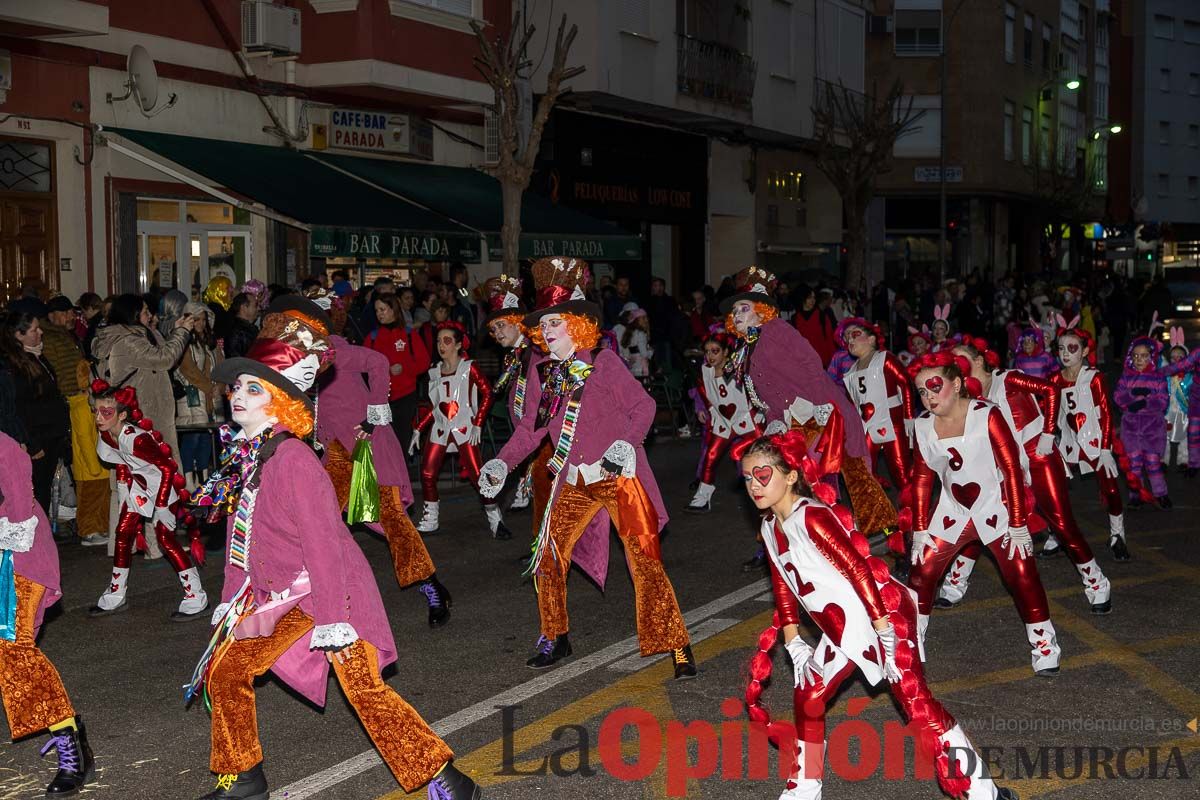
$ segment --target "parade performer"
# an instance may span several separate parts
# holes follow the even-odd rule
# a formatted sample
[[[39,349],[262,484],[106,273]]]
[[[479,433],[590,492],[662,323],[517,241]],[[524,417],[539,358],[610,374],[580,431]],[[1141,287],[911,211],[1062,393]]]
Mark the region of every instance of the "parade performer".
[[[736,340],[727,333],[709,333],[702,343],[704,362],[701,368],[701,382],[696,385],[704,404],[703,421],[705,425],[705,445],[701,458],[699,487],[687,508],[689,512],[701,513],[710,511],[712,497],[715,491],[715,472],[718,461],[729,449],[731,442],[745,436],[757,437],[761,432],[752,412],[749,401],[742,386],[738,385],[733,375],[726,373],[725,366]]]
[[[745,389],[753,409],[763,414],[768,428],[803,426],[813,441],[826,427],[841,428],[842,434],[835,439],[844,447],[844,457],[821,459],[821,464],[831,472],[842,472],[859,527],[871,533],[896,528],[896,511],[868,467],[866,436],[859,413],[841,386],[837,385],[821,366],[820,359],[810,344],[788,322],[780,320],[773,295],[776,279],[771,273],[753,266],[740,271],[733,282],[739,291],[722,302],[721,311],[727,314],[726,329],[741,341],[726,368]]]
[[[966,358],[947,351],[927,355],[909,367],[926,410],[916,421],[913,477],[913,566],[908,583],[918,592],[918,631],[922,644],[940,581],[962,548],[977,540],[991,550],[1025,625],[1035,674],[1045,676],[1058,674],[1061,651],[1049,613],[1048,601],[1032,555],[1024,477],[1018,445],[999,407],[978,398],[981,389]],[[935,478],[942,486],[936,509],[932,502]]]
[[[1170,402],[1168,378],[1158,371],[1157,364],[1162,348],[1161,343],[1148,336],[1135,338],[1129,345],[1122,374],[1114,391],[1113,400],[1122,411],[1120,426],[1120,437],[1134,474],[1147,479],[1151,491],[1162,509],[1172,508],[1161,456],[1166,448],[1167,433],[1164,421]],[[1133,509],[1142,505],[1141,498],[1131,491],[1129,505]]]
[[[102,380],[95,380],[92,387],[99,436],[97,451],[101,461],[115,465],[118,496],[118,514],[112,572],[107,587],[89,613],[94,618],[128,610],[127,592],[135,539],[140,539],[144,522],[153,522],[158,545],[177,575],[183,591],[183,598],[178,608],[170,617],[174,622],[205,618],[208,602],[196,565],[204,563],[204,550],[196,520],[186,509],[188,494],[184,488],[185,481],[168,446],[139,408],[136,390],[127,386],[112,386]],[[179,517],[186,523],[190,540],[190,554],[181,547],[175,535]]]
[[[848,317],[838,324],[837,338],[856,359],[855,365],[843,376],[843,382],[861,418],[866,432],[870,456],[877,469],[880,457],[886,462],[892,481],[902,496],[909,480],[912,439],[915,410],[909,377],[898,359],[883,348],[886,341],[878,325],[858,317]]]
[[[55,667],[35,643],[47,609],[61,599],[59,558],[47,517],[32,493],[32,461],[23,448],[7,434],[0,433],[0,616],[0,691],[13,741],[48,729],[50,738],[40,751],[43,756],[53,748],[58,754],[58,771],[44,793],[51,798],[76,795],[95,775],[94,760],[82,719],[77,715]]]
[[[585,261],[553,257],[533,264],[538,308],[523,320],[536,345],[550,355],[541,368],[541,392],[497,457],[483,466],[480,490],[485,496],[496,496],[510,472],[548,440],[554,450],[546,468],[552,479],[549,502],[541,519],[530,565],[537,589],[541,631],[529,668],[545,668],[571,654],[565,583],[572,561],[603,588],[608,561],[609,535],[588,524],[602,508],[608,512],[622,542],[634,586],[640,654],[672,653],[676,679],[696,676],[696,665],[675,594],[661,561],[659,534],[668,518],[642,443],[655,415],[655,402],[614,352],[598,348],[600,309],[583,295],[591,275]]]
[[[391,410],[388,400],[390,374],[387,358],[376,351],[353,345],[340,336],[332,335],[328,339],[333,352],[333,366],[325,371],[319,383],[315,435],[323,450],[323,462],[335,490],[340,509],[347,510],[351,499],[354,457],[359,442],[365,442],[377,481],[377,494],[371,490],[367,526],[387,539],[397,583],[403,588],[417,583],[427,602],[429,627],[444,625],[450,617],[451,595],[436,577],[433,561],[406,510],[414,501],[403,452],[391,424]],[[294,309],[332,329],[331,319],[319,305],[287,294],[270,305],[272,314]]]
[[[931,350],[932,334],[924,324],[921,329],[910,326],[908,327],[907,350],[896,355],[905,368],[913,361]]]
[[[1189,416],[1190,403],[1189,398],[1194,379],[1191,373],[1185,375],[1171,374],[1168,379],[1169,395],[1170,399],[1166,417],[1168,434],[1163,459],[1164,467],[1172,463],[1171,444],[1176,445],[1174,460],[1189,477],[1196,471],[1190,467],[1190,457],[1189,438],[1194,427],[1196,437],[1200,438],[1200,413],[1193,421]],[[1162,368],[1164,374],[1168,374],[1167,370],[1186,359],[1189,354],[1181,327],[1172,326],[1169,333],[1171,346],[1166,355],[1166,362]],[[1200,439],[1193,445],[1200,448]]]
[[[203,690],[212,712],[210,769],[218,775],[217,787],[201,800],[265,800],[269,793],[257,728],[254,681],[269,670],[305,698],[322,708],[330,666],[385,763],[408,793],[428,784],[429,796],[441,800],[479,800],[481,790],[451,764],[452,752],[415,711],[381,679],[380,670],[396,660],[396,646],[372,570],[342,520],[337,496],[318,458],[303,440],[313,429],[313,405],[307,394],[332,355],[323,322],[295,310],[266,314],[260,336],[245,357],[226,360],[214,372],[214,381],[229,384],[233,420],[238,426],[239,451],[204,488],[198,502],[219,512],[234,506],[227,525],[227,557],[222,602],[213,615],[214,634],[185,694],[188,701]]]
[[[925,680],[917,631],[917,610],[914,592],[890,576],[885,562],[870,555],[866,537],[854,529],[848,509],[833,504],[835,491],[821,480],[821,471],[810,457],[801,430],[757,439],[740,456],[746,489],[757,508],[765,512],[760,534],[767,546],[776,611],[771,625],[760,636],[746,699],[751,720],[766,725],[768,733],[782,749],[793,745],[761,703],[762,685],[772,673],[771,652],[781,630],[794,669],[795,756],[781,800],[818,800],[822,795],[826,711],[844,682],[859,670],[872,686],[885,679],[903,715],[917,729],[916,756],[934,764],[936,777],[944,791],[955,798],[1017,800],[1014,792],[996,787],[980,757],[955,719],[933,696]],[[805,610],[823,636],[814,648],[799,635],[800,609]]]
[[[441,360],[429,369],[429,393],[431,407],[421,413],[415,426],[409,452],[415,452],[425,431],[429,432],[421,456],[421,477],[423,496],[423,513],[417,529],[423,534],[438,531],[440,503],[437,480],[447,453],[458,452],[461,472],[473,485],[478,482],[481,464],[480,445],[482,431],[493,400],[492,388],[472,360],[465,357],[471,343],[462,323],[447,321],[436,326],[436,348]],[[504,524],[500,507],[493,499],[484,497],[483,508],[494,539],[511,539],[511,533]]]
[[[1015,369],[1039,379],[1047,379],[1058,370],[1058,363],[1052,355],[1046,351],[1044,334],[1041,328],[1032,324],[1022,330],[1018,338],[1017,347],[1013,354],[1012,366]]]
[[[999,354],[990,349],[985,339],[969,338],[953,351],[970,362],[970,376],[981,382],[981,396],[999,408],[1019,448],[1020,461],[1041,517],[1048,521],[1056,545],[1039,554],[1046,558],[1066,552],[1080,575],[1085,595],[1093,614],[1106,614],[1111,612],[1111,587],[1074,517],[1067,487],[1067,471],[1055,446],[1055,423],[1058,407],[1058,393],[1050,382],[1013,369],[1001,370]],[[961,602],[967,590],[970,578],[983,545],[977,541],[965,546],[955,558],[944,579],[935,602],[936,607],[950,607]],[[1050,409],[1044,416],[1041,410],[1043,405]]]
[[[1186,356],[1176,361],[1172,355],[1170,364],[1163,369],[1163,373],[1169,377],[1187,374],[1190,381],[1190,387],[1187,392],[1186,408],[1188,417],[1186,437],[1187,447],[1187,468],[1185,474],[1189,477],[1194,477],[1200,469],[1200,348],[1196,348],[1189,353],[1183,345],[1183,333],[1180,329],[1178,336],[1179,342],[1177,346],[1185,351]],[[1172,352],[1177,349],[1173,345]]]
[[[934,306],[934,320],[931,326],[931,332],[932,338],[929,350],[934,353],[952,348],[956,342],[951,335],[951,325],[949,319],[951,305],[947,303],[941,306]]]
[[[1127,482],[1140,494],[1140,481],[1131,474],[1119,440],[1113,436],[1113,423],[1106,378],[1094,366],[1094,343],[1090,335],[1078,326],[1078,316],[1070,324],[1059,314],[1056,344],[1061,370],[1053,375],[1051,380],[1059,394],[1057,427],[1060,432],[1059,449],[1066,466],[1077,466],[1081,473],[1096,472],[1102,503],[1108,512],[1110,529],[1109,546],[1114,558],[1119,561],[1127,561],[1131,558],[1126,541],[1121,494],[1117,479],[1120,471],[1124,471]],[[1057,542],[1047,541],[1047,547],[1057,547]]]
[[[500,374],[492,388],[494,397],[505,396],[511,426],[514,431],[525,412],[525,401],[529,391],[528,379],[534,362],[541,360],[535,348],[531,347],[521,323],[526,312],[520,298],[523,283],[520,277],[503,275],[489,278],[483,288],[489,311],[484,320],[484,327],[505,352]],[[509,510],[520,510],[529,506],[532,481],[530,472],[527,472],[524,479],[519,483]]]
[[[836,350],[832,356],[828,366],[826,368],[826,372],[835,383],[840,383],[848,370],[852,368],[856,359],[843,347]]]

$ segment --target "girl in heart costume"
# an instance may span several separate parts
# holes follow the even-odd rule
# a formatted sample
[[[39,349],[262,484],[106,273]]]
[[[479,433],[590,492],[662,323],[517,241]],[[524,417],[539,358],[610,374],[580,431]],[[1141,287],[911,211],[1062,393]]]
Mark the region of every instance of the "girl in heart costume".
[[[751,721],[766,725],[768,736],[781,747],[781,756],[795,746],[793,766],[780,800],[818,800],[822,795],[826,711],[844,682],[859,670],[872,686],[884,679],[907,721],[916,731],[916,757],[934,763],[936,777],[947,795],[977,800],[996,798],[1015,800],[1016,794],[996,786],[962,728],[932,695],[925,679],[917,628],[917,602],[914,592],[890,576],[886,562],[869,554],[868,539],[855,529],[848,509],[834,503],[834,489],[821,480],[821,470],[809,455],[803,432],[796,430],[755,440],[739,453],[747,492],[764,515],[760,534],[767,547],[776,611],[771,625],[759,636],[758,652],[752,660],[746,700]],[[795,728],[773,721],[761,702],[763,684],[773,671],[771,654],[781,629],[793,665]],[[823,635],[814,649],[799,635],[800,609],[807,613]]]
[[[1161,508],[1168,509],[1172,507],[1161,457],[1167,446],[1167,432],[1164,420],[1170,401],[1167,378],[1158,369],[1157,365],[1162,349],[1161,343],[1150,336],[1137,337],[1130,343],[1125,359],[1123,371],[1114,391],[1113,400],[1122,411],[1120,429],[1120,437],[1134,474],[1147,479],[1151,491]],[[1141,498],[1131,494],[1130,507],[1136,507],[1142,504]]]
[[[908,368],[927,411],[917,419],[913,475],[913,566],[908,583],[918,592],[918,629],[922,643],[936,593],[943,575],[963,548],[977,540],[992,551],[1026,628],[1035,675],[1053,675],[1058,673],[1060,654],[1046,596],[1033,558],[1020,449],[1000,408],[979,398],[981,386],[971,375],[967,358],[945,351],[924,356]],[[932,504],[934,481],[940,481],[941,490],[936,509]]]
[[[483,426],[491,409],[493,395],[491,386],[472,360],[465,357],[471,342],[462,323],[448,321],[437,324],[435,346],[441,359],[428,370],[431,407],[421,413],[414,428],[410,452],[414,452],[419,445],[422,433],[429,431],[421,456],[421,478],[424,506],[418,529],[421,533],[433,533],[439,529],[439,497],[437,481],[447,453],[458,452],[461,474],[474,484],[478,482],[481,467],[480,444]],[[485,497],[483,506],[492,536],[497,539],[510,539],[511,533],[504,524],[499,504]]]
[[[1041,552],[1042,557],[1056,556],[1065,550],[1080,576],[1092,614],[1106,614],[1111,612],[1111,585],[1103,573],[1074,517],[1067,487],[1067,472],[1055,445],[1055,424],[1058,408],[1058,393],[1049,381],[1013,369],[1001,371],[999,357],[983,339],[968,338],[954,350],[955,354],[967,358],[971,366],[970,376],[981,382],[982,396],[999,408],[1019,448],[1021,465],[1041,517],[1046,519],[1059,546]],[[965,596],[971,575],[983,545],[977,541],[966,546],[956,557],[942,584],[935,606],[942,607],[956,606]],[[1041,406],[1050,410],[1043,416]]]
[[[701,380],[696,387],[704,406],[703,419],[705,427],[704,445],[699,470],[700,485],[686,510],[697,513],[710,511],[712,497],[715,491],[715,472],[718,461],[728,451],[732,442],[746,436],[757,437],[760,433],[759,426],[762,416],[752,411],[747,395],[732,375],[725,372],[725,365],[736,340],[725,332],[709,333],[702,343],[704,362],[701,368]]]
[[[543,669],[571,654],[565,584],[573,562],[603,587],[608,563],[609,530],[592,527],[597,514],[607,510],[621,540],[634,585],[639,646],[642,655],[671,652],[677,680],[697,675],[689,638],[672,586],[661,561],[659,534],[668,518],[642,444],[655,415],[655,403],[614,351],[598,348],[600,309],[583,294],[591,276],[585,261],[554,257],[533,264],[539,308],[523,319],[536,345],[550,355],[541,368],[539,396],[529,406],[515,432],[496,457],[483,466],[479,487],[485,498],[497,496],[511,470],[548,443],[552,454],[544,469],[550,479],[549,501],[539,521],[530,571],[535,577],[541,631],[533,654],[526,662],[530,668]]]
[[[144,522],[152,522],[160,549],[179,578],[184,598],[170,619],[177,622],[205,618],[208,602],[196,565],[204,563],[204,551],[195,517],[185,510],[189,496],[184,488],[185,480],[171,454],[170,448],[139,409],[136,391],[131,387],[113,387],[101,379],[91,385],[99,434],[97,449],[101,461],[114,465],[119,507],[112,572],[109,584],[89,613],[94,618],[128,610],[126,595],[135,540],[142,534]],[[177,521],[181,516],[190,532],[190,554],[181,547],[176,537]]]
[[[61,599],[59,556],[45,512],[33,496],[32,461],[23,447],[6,434],[0,432],[0,689],[12,739],[20,739],[48,729],[51,737],[41,750],[42,755],[55,748],[58,758],[58,772],[46,791],[46,797],[72,796],[95,776],[94,761],[82,721],[77,715],[56,668],[36,644],[46,610]]]
[[[265,315],[259,336],[245,357],[227,359],[214,371],[213,380],[230,386],[232,421],[240,428],[233,440],[234,452],[201,491],[197,503],[219,515],[229,513],[222,602],[213,615],[214,632],[184,697],[189,700],[202,692],[212,713],[210,770],[218,775],[217,786],[201,800],[266,800],[269,792],[257,727],[254,681],[268,671],[312,703],[323,708],[330,667],[387,767],[407,793],[427,785],[429,797],[439,800],[479,800],[480,789],[450,763],[454,754],[410,705],[382,680],[380,671],[397,660],[397,649],[372,570],[344,523],[335,490],[314,451],[303,441],[314,429],[314,407],[308,394],[333,357],[324,321],[304,313],[297,304]]]
[[[1109,407],[1110,398],[1106,378],[1095,367],[1094,341],[1089,333],[1078,326],[1078,316],[1069,324],[1059,314],[1057,318],[1059,325],[1056,346],[1062,369],[1053,375],[1051,380],[1059,394],[1057,426],[1060,432],[1059,450],[1066,465],[1077,467],[1081,473],[1095,472],[1102,502],[1108,513],[1110,526],[1109,548],[1117,561],[1127,561],[1131,558],[1126,541],[1121,493],[1117,477],[1123,472],[1130,488],[1148,501],[1153,499],[1132,473],[1119,438],[1115,437],[1112,413]],[[1046,547],[1057,547],[1057,542],[1048,541]]]
[[[1166,362],[1160,370],[1167,375],[1170,399],[1167,413],[1168,443],[1163,458],[1164,464],[1169,465],[1172,460],[1170,450],[1171,444],[1176,444],[1175,463],[1182,465],[1186,475],[1192,478],[1200,464],[1200,396],[1193,398],[1193,394],[1200,394],[1192,388],[1199,383],[1187,366],[1178,366],[1189,359],[1189,351],[1185,344],[1184,331],[1173,325],[1170,330],[1170,347],[1166,355]]]

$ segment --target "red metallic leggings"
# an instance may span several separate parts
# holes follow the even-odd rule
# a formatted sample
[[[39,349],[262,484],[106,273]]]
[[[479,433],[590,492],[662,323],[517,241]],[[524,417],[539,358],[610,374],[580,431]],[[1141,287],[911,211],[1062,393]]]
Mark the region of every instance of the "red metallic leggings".
[[[1002,545],[1003,538],[998,538],[988,546],[994,555],[1004,583],[1012,595],[1018,611],[1024,623],[1029,624],[1049,620],[1048,600],[1033,558],[1009,559],[1006,550]],[[912,565],[908,584],[917,592],[919,612],[924,615],[930,614],[936,593],[950,564],[958,553],[977,542],[982,546],[972,521],[961,533],[958,542],[952,545],[935,537],[936,553],[927,548],[924,563]]]
[[[437,483],[447,452],[447,445],[427,441],[422,453],[421,470],[421,480],[424,502],[437,502],[439,498]],[[461,472],[469,479],[473,485],[478,483],[482,464],[479,445],[459,445],[458,450]]]
[[[709,432],[705,449],[702,455],[699,476],[701,483],[713,485],[716,467],[720,459],[728,451],[733,437],[724,438]]]
[[[145,518],[130,510],[122,509],[116,530],[114,557],[114,568],[130,568],[133,547],[136,537],[142,530]],[[167,529],[162,523],[156,522],[154,526],[158,543],[165,557],[177,573],[192,567],[190,559],[180,545],[173,531]]]
[[[897,432],[896,440],[881,444],[876,444],[868,438],[868,446],[873,468],[878,471],[879,463],[881,459],[886,462],[891,480],[895,484],[897,491],[903,491],[909,482],[911,477],[912,461],[911,451],[907,442],[902,426]]]

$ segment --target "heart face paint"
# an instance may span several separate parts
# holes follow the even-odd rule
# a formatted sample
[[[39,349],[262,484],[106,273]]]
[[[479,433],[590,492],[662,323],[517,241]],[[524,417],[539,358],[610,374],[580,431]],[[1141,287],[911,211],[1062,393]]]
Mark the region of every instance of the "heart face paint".
[[[796,480],[789,481],[786,468],[775,465],[766,454],[753,454],[744,458],[741,465],[744,480],[748,494],[759,510],[773,509],[777,514],[782,510],[789,514],[791,502],[795,499],[790,491]]]
[[[925,387],[932,393],[937,394],[941,392],[944,387],[944,379],[940,376],[935,376],[925,380]]]
[[[1072,370],[1080,366],[1086,354],[1084,345],[1080,339],[1073,335],[1065,335],[1059,338],[1057,350],[1059,359],[1065,369]]]
[[[939,369],[924,369],[919,372],[916,378],[917,393],[925,407],[935,415],[947,413],[952,406],[959,391],[957,383],[946,379]]]
[[[769,466],[759,466],[752,469],[752,474],[754,478],[761,486],[765,487],[769,484],[774,472],[773,468]]]

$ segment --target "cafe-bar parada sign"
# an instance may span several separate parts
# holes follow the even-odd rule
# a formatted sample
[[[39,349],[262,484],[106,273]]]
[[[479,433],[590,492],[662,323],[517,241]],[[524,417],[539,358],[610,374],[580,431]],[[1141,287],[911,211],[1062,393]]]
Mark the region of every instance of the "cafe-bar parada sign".
[[[415,156],[426,159],[433,159],[433,140],[432,127],[429,121],[410,114],[394,114],[385,112],[335,108],[331,110],[328,144],[330,148],[366,151],[383,154]]]

